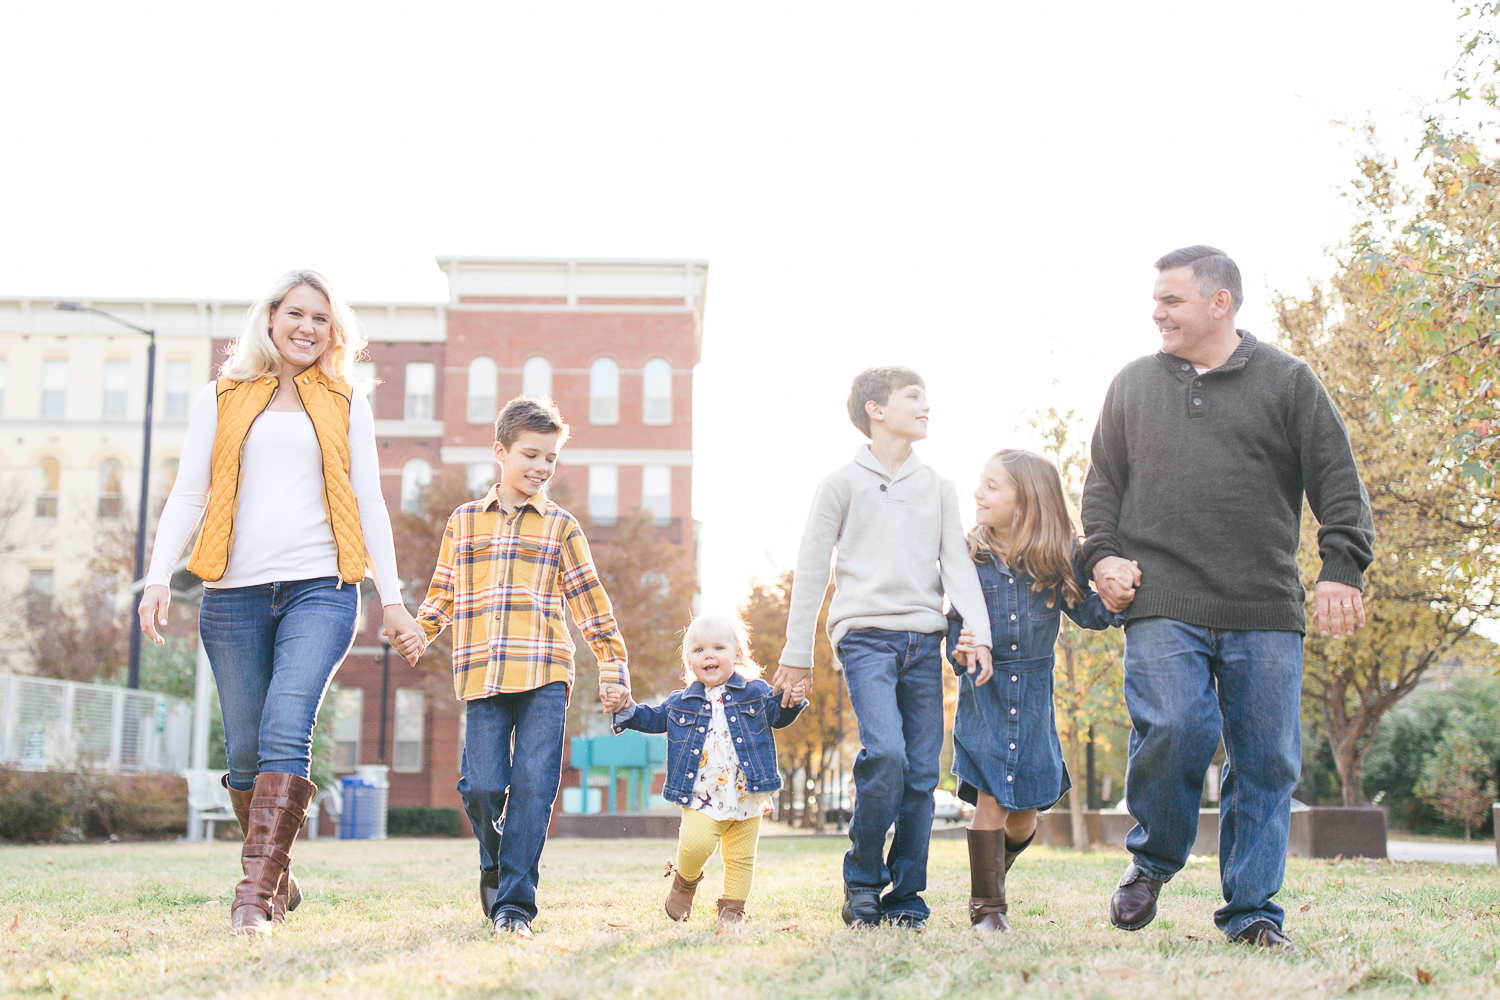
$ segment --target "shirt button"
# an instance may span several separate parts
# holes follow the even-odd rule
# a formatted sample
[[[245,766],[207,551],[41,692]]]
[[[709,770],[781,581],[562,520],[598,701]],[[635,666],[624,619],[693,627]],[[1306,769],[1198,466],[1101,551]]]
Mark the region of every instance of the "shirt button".
[[[698,727],[697,731],[701,733],[705,732],[705,727]]]
[[[1007,775],[1007,779],[1006,777],[1007,782],[1012,782],[1013,780],[1013,776]]]
[[[1011,677],[1011,681],[1013,682],[1017,682],[1018,680],[1018,676],[1016,675],[1012,675]]]
[[[1008,583],[1012,584],[1014,583],[1014,579],[1012,578],[1008,578]]]
[[[1011,708],[1010,710],[1010,714],[1012,715],[1016,715],[1017,713],[1017,709],[1015,708]]]
[[[1016,745],[1015,743],[1011,743],[1010,742],[1009,747],[1012,751],[1016,749]]]
[[[1180,366],[1181,371],[1187,371],[1191,370],[1191,365],[1185,363]]]
[[[686,797],[684,797],[679,800],[683,803],[686,803],[690,800]]]
[[[1017,619],[1017,615],[1013,612],[1010,616],[1010,620],[1012,620],[1013,621]]]
[[[1194,397],[1192,400],[1192,404],[1195,406],[1202,406],[1202,399],[1198,397]]]
[[[1012,651],[1016,651],[1019,647],[1015,644],[1012,644],[1011,649]]]

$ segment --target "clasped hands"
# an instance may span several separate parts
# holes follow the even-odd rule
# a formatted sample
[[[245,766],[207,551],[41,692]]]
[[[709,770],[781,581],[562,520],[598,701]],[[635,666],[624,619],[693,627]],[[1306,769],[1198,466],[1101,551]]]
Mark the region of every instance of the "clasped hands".
[[[414,667],[425,651],[427,644],[425,633],[421,626],[402,604],[394,604],[384,607],[384,626],[381,631],[381,635],[405,659]]]
[[[628,686],[612,682],[601,681],[599,688],[600,701],[606,714],[615,714],[634,704],[632,694]],[[801,702],[810,686],[810,671],[804,670],[801,678],[790,684],[783,698],[783,705],[788,706]],[[782,671],[778,670],[777,679],[781,679]]]

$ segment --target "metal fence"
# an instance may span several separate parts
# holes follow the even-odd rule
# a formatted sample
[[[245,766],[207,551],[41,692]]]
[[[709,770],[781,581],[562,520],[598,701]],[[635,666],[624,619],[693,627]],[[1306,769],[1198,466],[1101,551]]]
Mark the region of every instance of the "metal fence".
[[[179,772],[189,765],[192,718],[192,703],[157,693],[27,676],[0,674],[0,765],[29,770],[87,768],[126,772]]]

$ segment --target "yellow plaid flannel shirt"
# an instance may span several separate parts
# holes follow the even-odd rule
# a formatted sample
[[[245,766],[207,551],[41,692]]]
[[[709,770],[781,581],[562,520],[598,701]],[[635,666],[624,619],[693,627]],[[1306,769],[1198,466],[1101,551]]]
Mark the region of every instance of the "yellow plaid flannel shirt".
[[[530,690],[558,680],[573,687],[575,647],[563,616],[564,601],[599,662],[601,680],[628,685],[627,652],[578,520],[540,493],[507,514],[500,508],[497,485],[482,499],[463,504],[449,518],[430,588],[417,616],[430,642],[444,627],[453,626],[453,662],[455,693],[461,701]]]

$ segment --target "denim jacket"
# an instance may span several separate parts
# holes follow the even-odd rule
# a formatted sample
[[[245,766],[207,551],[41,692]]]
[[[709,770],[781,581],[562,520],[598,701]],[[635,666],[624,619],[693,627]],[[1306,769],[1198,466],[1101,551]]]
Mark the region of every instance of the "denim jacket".
[[[637,704],[613,716],[612,726],[616,735],[628,728],[645,733],[668,733],[668,756],[662,797],[676,805],[688,805],[697,776],[702,742],[713,713],[702,683],[695,681],[685,689],[673,692],[658,707]],[[736,672],[726,681],[723,701],[727,721],[750,793],[770,793],[783,787],[772,728],[784,728],[793,723],[808,701],[784,709],[765,680],[747,680]]]
[[[1075,579],[1085,599],[1075,607],[1067,607],[1060,588],[1039,592],[1032,590],[1034,578],[1024,571],[1014,571],[982,553],[976,565],[989,614],[993,642],[992,653],[997,673],[1001,662],[1045,660],[1050,666],[1059,632],[1061,614],[1065,614],[1082,628],[1096,631],[1124,625],[1128,615],[1109,612],[1082,572],[1075,559]],[[963,621],[954,609],[949,614],[948,649],[956,648]],[[1053,599],[1053,607],[1046,606],[1050,595]],[[963,669],[954,665],[955,672],[964,673]]]

